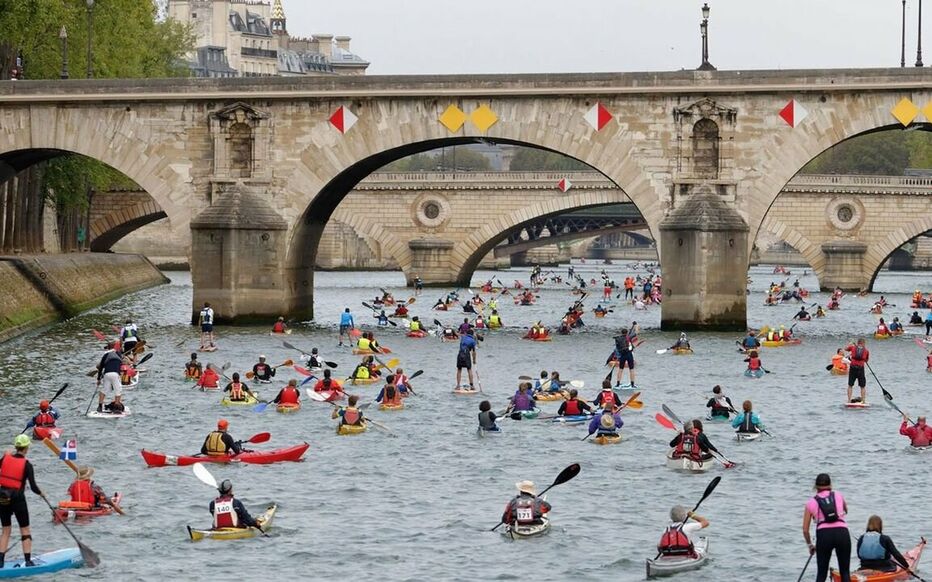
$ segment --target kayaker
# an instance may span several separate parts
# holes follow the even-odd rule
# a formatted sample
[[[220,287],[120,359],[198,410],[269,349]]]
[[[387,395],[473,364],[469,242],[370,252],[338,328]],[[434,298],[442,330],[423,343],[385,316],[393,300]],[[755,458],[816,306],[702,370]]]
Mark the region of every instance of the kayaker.
[[[370,378],[377,378],[382,375],[381,370],[381,365],[375,362],[374,356],[366,356],[363,360],[363,364],[365,364],[368,368]]]
[[[370,350],[375,353],[382,353],[381,347],[375,338],[373,332],[367,332],[365,335],[368,337]]]
[[[713,386],[713,395],[707,403],[706,407],[711,409],[709,414],[712,419],[729,419],[731,412],[735,411],[731,399],[724,394],[720,385]]]
[[[432,309],[437,310],[446,311],[447,309],[446,303],[445,303],[443,298],[440,298],[435,304]]]
[[[747,369],[755,373],[759,370],[763,369],[761,360],[759,354],[757,350],[753,350],[748,354],[748,358],[743,360],[748,364]]]
[[[339,330],[339,346],[343,346],[344,336],[350,332],[348,331],[355,329],[355,324],[349,307],[347,307],[341,315]]]
[[[744,338],[741,344],[745,351],[749,351],[755,349],[760,348],[761,346],[760,342],[753,331],[749,331],[747,337]]]
[[[320,369],[324,367],[324,363],[320,356],[317,348],[312,348],[311,354],[305,356],[305,361],[308,367],[314,369]]]
[[[123,361],[120,370],[120,377],[122,386],[127,386],[132,384],[134,379],[138,374],[138,373],[131,363],[131,361],[124,353]]]
[[[300,404],[300,392],[297,386],[297,380],[291,379],[285,387],[281,389],[277,396],[270,403],[276,404],[295,405]]]
[[[536,400],[531,390],[531,384],[528,382],[522,382],[514,395],[510,399],[510,404],[506,410],[506,414],[511,413],[512,418],[516,420],[521,418],[521,412],[533,411],[536,407]]]
[[[884,320],[884,318],[880,318],[875,331],[876,334],[882,336],[886,336],[890,335],[890,331]]]
[[[456,331],[451,327],[444,327],[442,331],[442,339],[445,341],[453,341],[460,338]]]
[[[817,582],[825,582],[828,576],[831,556],[834,551],[837,560],[841,582],[850,582],[850,563],[851,541],[845,518],[848,508],[844,498],[841,493],[832,490],[831,479],[828,474],[822,473],[817,476],[815,483],[816,495],[808,500],[805,507],[802,525],[804,539],[809,548],[810,554],[815,554],[817,561]],[[809,530],[813,518],[816,523],[816,545],[812,544]]]
[[[924,322],[923,321],[921,317],[918,313],[918,311],[914,311],[910,318],[909,324],[912,325],[920,325]]]
[[[593,403],[596,407],[601,407],[607,403],[612,403],[616,406],[621,406],[622,402],[618,394],[614,392],[610,380],[603,380],[601,391],[594,400]]]
[[[395,385],[401,393],[402,397],[407,397],[409,394],[410,380],[404,373],[403,369],[400,367],[395,370]]]
[[[33,465],[25,458],[32,440],[26,434],[19,434],[14,440],[15,453],[6,452],[0,460],[0,524],[2,528],[0,535],[0,568],[3,568],[4,560],[12,530],[12,519],[15,515],[20,530],[23,552],[26,566],[34,566],[31,558],[32,540],[28,507],[25,495],[25,488],[27,483],[34,494],[45,497],[44,493],[36,486]]]
[[[540,377],[536,380],[533,388],[535,392],[539,392],[543,389],[545,385],[549,383],[549,374],[546,370],[540,371]]]
[[[388,317],[383,308],[379,313],[374,315],[377,319],[377,325],[382,326],[388,326]]]
[[[908,417],[904,412],[902,423],[900,427],[899,433],[910,438],[912,447],[927,447],[932,445],[932,426],[926,425],[926,416],[918,416],[915,426],[909,426],[908,421]]]
[[[890,537],[882,533],[883,524],[880,516],[872,515],[868,520],[865,533],[860,536],[857,541],[857,554],[860,561],[860,570],[875,570],[883,572],[895,572],[899,567],[910,571],[909,564],[905,558],[898,550]]]
[[[358,339],[355,348],[360,351],[367,352],[372,351],[371,341],[370,340],[367,333],[363,333]]]
[[[804,304],[800,309],[800,311],[795,314],[792,319],[802,321],[807,321],[811,320],[811,316],[807,310]]]
[[[513,526],[518,525],[523,526],[539,524],[543,524],[543,516],[551,510],[552,506],[546,501],[536,496],[536,489],[533,482],[525,480],[514,484],[519,492],[506,506],[501,519],[502,523]]]
[[[463,323],[461,323],[458,329],[458,333],[462,335],[466,333],[473,328],[473,327],[468,318],[464,318]]]
[[[31,419],[27,423],[26,428],[38,427],[45,428],[52,428],[56,426],[56,422],[60,416],[59,412],[55,408],[51,406],[48,400],[42,400],[39,404],[39,412]]]
[[[549,382],[543,382],[540,391],[550,393],[557,393],[561,391],[564,385],[570,383],[562,381],[558,372],[554,370],[550,374]]]
[[[276,373],[275,369],[267,364],[265,355],[258,355],[258,363],[254,365],[252,369],[255,379],[262,382],[270,382]]]
[[[625,368],[628,368],[630,387],[635,388],[635,362],[633,354],[634,346],[628,334],[628,328],[623,328],[619,336],[613,337],[615,344],[614,357],[617,363],[616,387],[620,387]]]
[[[103,412],[103,404],[105,397],[105,391],[109,390],[114,396],[114,402],[121,405],[123,388],[120,376],[120,370],[123,363],[122,357],[114,348],[114,342],[110,341],[107,345],[107,350],[96,367],[98,371],[97,376],[98,400],[97,412]]]
[[[423,289],[423,282],[421,278],[417,275],[415,275],[414,280],[415,293],[416,295],[420,295],[420,294]]]
[[[388,406],[400,406],[402,403],[402,397],[400,392],[395,385],[395,377],[393,374],[389,374],[386,378],[386,383],[380,391],[375,400],[378,402]]]
[[[496,423],[497,417],[491,409],[490,401],[486,400],[480,403],[478,416],[479,426],[481,430],[493,432],[498,432],[501,430]]]
[[[197,359],[197,354],[192,352],[191,359],[185,366],[185,377],[188,379],[199,379],[203,370],[201,363]]]
[[[702,430],[702,423],[697,419],[692,421],[688,421],[684,426],[683,432],[681,432],[670,442],[669,446],[674,449],[672,453],[672,458],[676,458],[689,457],[696,461],[702,462],[713,458],[712,452],[719,452],[711,443],[708,438]]]
[[[836,371],[847,373],[849,366],[849,361],[845,353],[844,349],[840,348],[836,352],[836,354],[832,358],[832,366]]]
[[[709,520],[689,510],[682,506],[678,505],[671,508],[670,515],[671,522],[665,529],[657,545],[658,556],[687,556],[696,557],[693,534],[709,526]]]
[[[471,331],[469,331],[460,338],[460,346],[457,354],[456,369],[456,387],[462,387],[462,370],[466,368],[468,377],[470,390],[474,390],[474,377],[472,368],[476,361],[477,357],[476,342]]]
[[[751,400],[745,400],[742,405],[742,412],[737,414],[732,423],[732,427],[736,429],[736,432],[743,433],[759,433],[763,431],[763,426],[758,415],[752,411],[753,406]]]
[[[201,343],[200,347],[202,350],[211,347],[215,347],[214,342],[215,341],[213,328],[214,316],[214,311],[211,307],[209,302],[205,302],[203,307],[199,314],[199,322],[201,329]]]
[[[578,391],[572,388],[569,392],[569,398],[560,404],[557,414],[559,416],[575,416],[592,414],[593,410],[588,403],[578,398]],[[609,380],[609,390],[611,385]]]
[[[343,392],[343,389],[339,381],[335,380],[331,377],[331,369],[325,369],[323,379],[319,380],[315,385],[313,389],[315,392],[334,391]]]
[[[888,328],[891,333],[901,332],[903,331],[903,327],[898,317],[894,317],[893,321],[889,324]]]
[[[409,332],[417,332],[422,330],[422,325],[418,317],[419,316],[414,316],[411,321],[409,325]]]
[[[99,508],[105,505],[111,505],[110,501],[103,489],[91,480],[94,473],[94,469],[87,466],[79,466],[76,478],[71,484],[68,489],[68,494],[71,499],[71,506],[68,508],[87,509]]]
[[[870,353],[865,344],[865,339],[859,338],[856,345],[852,344],[847,346],[846,350],[850,355],[849,357],[850,361],[848,375],[847,398],[847,402],[855,402],[852,398],[852,393],[855,380],[859,384],[861,396],[858,401],[866,404],[866,384],[865,367],[869,360]]]
[[[618,436],[618,430],[623,427],[624,422],[621,418],[619,413],[614,406],[609,406],[604,408],[600,414],[594,415],[589,424],[588,433],[591,435],[595,433],[599,436],[613,437]]]
[[[497,329],[502,327],[503,325],[502,319],[496,309],[493,309],[489,317],[488,322],[488,327],[491,329]]]
[[[195,385],[204,389],[217,389],[219,386],[220,376],[209,363],[198,380]]]
[[[225,479],[220,484],[218,488],[220,495],[209,504],[209,510],[213,517],[213,529],[228,528],[240,528],[259,527],[258,523],[248,512],[240,500],[234,498],[232,481]]]
[[[139,335],[138,328],[131,319],[127,319],[120,331],[121,348],[124,353],[133,354],[136,347],[139,342]]]
[[[400,304],[396,305],[394,313],[392,315],[396,317],[403,317],[407,316],[409,311],[405,302]]]
[[[288,327],[283,316],[279,316],[279,317],[275,323],[272,328],[272,332],[278,334],[284,334],[288,331]]]
[[[821,305],[818,305],[816,310],[815,317],[820,318],[824,318],[826,315],[825,311]]]
[[[474,306],[472,302],[468,301],[462,305],[463,311],[464,313],[468,313],[475,314],[477,313]]]
[[[223,392],[230,392],[229,400],[235,402],[242,402],[247,401],[249,396],[250,397],[257,399],[256,395],[250,390],[246,384],[240,381],[240,375],[237,373],[232,373],[232,380],[223,390]]]
[[[340,418],[340,425],[363,425],[365,421],[362,411],[357,407],[358,399],[358,395],[350,395],[348,398],[348,406],[334,409],[331,416],[332,419]]]
[[[673,350],[690,350],[691,348],[690,344],[687,338],[687,334],[685,332],[681,332],[679,339],[668,349]]]
[[[237,455],[241,453],[242,449],[240,445],[227,431],[230,423],[225,419],[220,419],[217,424],[217,429],[208,434],[201,448],[200,454],[215,457],[230,455]]]
[[[477,329],[484,329],[486,328],[486,324],[484,319],[482,315],[480,314],[476,317],[475,321],[474,326]]]

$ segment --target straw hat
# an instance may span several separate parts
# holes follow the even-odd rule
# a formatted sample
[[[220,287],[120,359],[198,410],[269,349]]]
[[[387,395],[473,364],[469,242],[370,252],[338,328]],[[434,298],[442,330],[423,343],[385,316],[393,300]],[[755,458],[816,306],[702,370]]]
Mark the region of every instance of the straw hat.
[[[600,419],[600,423],[602,428],[611,429],[615,427],[615,423],[613,418],[612,418],[611,414],[603,414]]]
[[[519,492],[527,493],[531,495],[536,495],[536,491],[535,484],[531,481],[524,480],[516,483],[515,486]]]
[[[87,466],[80,466],[78,470],[78,474],[77,475],[79,480],[88,480],[92,477],[94,473],[94,468]]]

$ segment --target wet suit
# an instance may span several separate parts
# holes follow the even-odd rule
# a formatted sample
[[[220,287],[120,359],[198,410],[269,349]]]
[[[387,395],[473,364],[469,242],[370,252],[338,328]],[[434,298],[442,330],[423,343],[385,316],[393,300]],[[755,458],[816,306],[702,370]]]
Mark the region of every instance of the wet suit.
[[[0,524],[4,527],[11,527],[14,515],[20,528],[29,527],[30,523],[28,508],[25,495],[25,488],[27,483],[34,494],[43,496],[35,481],[33,465],[26,459],[22,479],[18,489],[0,488]],[[0,458],[0,469],[9,458],[11,463],[21,462],[26,457],[17,453],[12,455],[7,454]]]

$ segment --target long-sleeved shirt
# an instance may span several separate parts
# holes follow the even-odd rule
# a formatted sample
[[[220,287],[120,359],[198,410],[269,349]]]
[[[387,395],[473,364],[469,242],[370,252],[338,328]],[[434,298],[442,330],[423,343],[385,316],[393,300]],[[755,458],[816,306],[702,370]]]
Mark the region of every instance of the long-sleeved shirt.
[[[697,443],[702,451],[706,451],[719,452],[711,443],[704,432],[699,432],[697,436]],[[670,443],[670,447],[675,448],[679,444],[682,439],[682,433],[679,433]]]
[[[594,415],[589,424],[588,431],[590,435],[597,432],[600,435],[612,435],[617,434],[618,429],[622,428],[624,423],[619,414],[615,413],[612,417],[614,421],[615,425],[612,429],[606,429],[601,426],[601,419],[603,415],[601,414]]]
[[[752,430],[745,430],[746,413],[741,412],[732,420],[732,427],[740,430],[737,432],[760,432],[762,428],[762,424],[757,414],[753,412],[750,413],[750,422]]]
[[[878,560],[860,559],[860,565],[864,569],[873,569],[891,571],[895,569],[894,559],[899,564],[904,565],[908,565],[908,563],[902,554],[898,551],[890,537],[885,535],[880,535],[879,542],[885,551],[885,558]],[[857,540],[857,553],[860,558],[861,548],[864,537],[863,535]]]
[[[932,444],[932,426],[924,424],[920,425],[909,426],[907,422],[903,421],[900,428],[900,434],[910,438],[912,446],[919,447],[925,447]]]
[[[234,498],[232,501],[233,508],[237,515],[238,521],[241,527],[258,527],[258,523],[256,521],[248,512],[245,507],[239,499]],[[213,516],[215,508],[215,501],[211,501],[209,505],[209,511]]]
[[[97,367],[98,372],[97,379],[99,380],[107,373],[119,373],[122,365],[122,359],[115,350],[108,350],[102,357]]]

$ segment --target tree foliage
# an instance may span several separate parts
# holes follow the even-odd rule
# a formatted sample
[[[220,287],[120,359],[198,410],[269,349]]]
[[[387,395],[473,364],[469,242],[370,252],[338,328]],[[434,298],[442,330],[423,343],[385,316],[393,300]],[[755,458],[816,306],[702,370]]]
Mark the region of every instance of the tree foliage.
[[[491,165],[487,157],[467,147],[451,147],[413,155],[395,161],[383,167],[381,171],[394,172],[443,171],[485,171],[490,169]]]
[[[510,166],[512,171],[587,171],[592,169],[588,165],[560,153],[532,148],[522,147],[517,149]]]
[[[856,174],[903,175],[907,168],[932,169],[932,134],[926,131],[889,130],[862,135],[847,140],[825,151],[810,162],[802,169],[800,173],[817,174]]]

